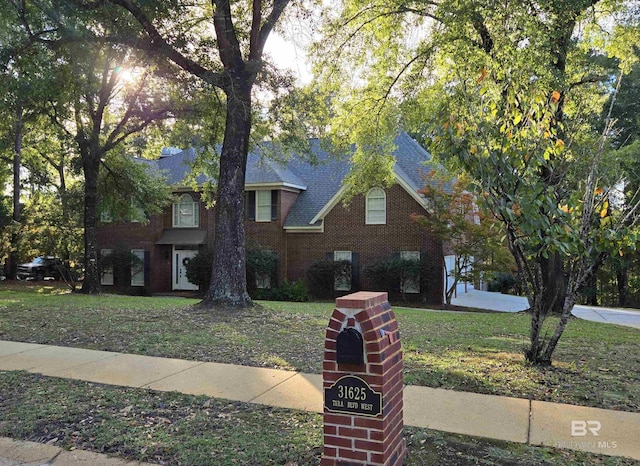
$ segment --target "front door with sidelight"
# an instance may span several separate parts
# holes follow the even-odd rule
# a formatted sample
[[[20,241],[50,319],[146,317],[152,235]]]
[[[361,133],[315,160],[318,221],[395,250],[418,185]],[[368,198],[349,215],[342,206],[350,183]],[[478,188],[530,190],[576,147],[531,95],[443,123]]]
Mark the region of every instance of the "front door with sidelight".
[[[186,273],[186,264],[199,252],[196,250],[178,250],[174,249],[173,258],[173,282],[172,290],[197,290],[200,288],[188,281]]]

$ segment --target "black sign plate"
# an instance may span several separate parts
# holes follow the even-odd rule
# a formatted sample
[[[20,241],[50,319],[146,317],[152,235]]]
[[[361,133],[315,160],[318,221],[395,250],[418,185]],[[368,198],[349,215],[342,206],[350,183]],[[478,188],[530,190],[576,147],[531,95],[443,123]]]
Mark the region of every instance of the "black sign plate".
[[[329,388],[324,388],[324,405],[326,409],[332,412],[350,414],[355,414],[374,417],[382,414],[382,394],[373,390],[363,379],[355,376],[348,375],[341,378],[337,381]]]

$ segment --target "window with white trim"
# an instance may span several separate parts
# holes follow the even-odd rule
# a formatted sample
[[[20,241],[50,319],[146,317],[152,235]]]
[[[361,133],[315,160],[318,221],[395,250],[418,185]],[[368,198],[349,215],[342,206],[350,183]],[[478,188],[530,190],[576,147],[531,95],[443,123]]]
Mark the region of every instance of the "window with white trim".
[[[111,264],[107,267],[102,267],[101,274],[101,279],[100,281],[101,285],[105,285],[109,286],[114,285],[114,272],[113,265]],[[113,249],[102,249],[100,253],[101,257],[103,260],[109,256],[113,253]]]
[[[420,278],[419,273],[418,275],[402,277],[401,288],[404,293],[420,293]],[[420,262],[420,251],[401,251],[400,256],[401,260]]]
[[[386,194],[384,190],[380,188],[373,188],[366,194],[366,224],[386,224]]]
[[[340,291],[350,291],[352,288],[351,278],[351,274],[352,267],[350,265],[343,270],[336,273],[334,279],[334,286],[335,290]],[[352,251],[334,251],[334,262],[339,262],[346,261],[350,263],[352,262]]]
[[[256,222],[270,222],[272,218],[272,197],[271,190],[262,190],[260,191],[256,191]]]
[[[185,193],[181,195],[173,205],[173,228],[189,228],[198,227],[199,223],[199,203],[193,199],[191,195]]]
[[[131,286],[144,286],[145,283],[144,268],[145,250],[135,249],[131,251],[132,256],[131,273]]]

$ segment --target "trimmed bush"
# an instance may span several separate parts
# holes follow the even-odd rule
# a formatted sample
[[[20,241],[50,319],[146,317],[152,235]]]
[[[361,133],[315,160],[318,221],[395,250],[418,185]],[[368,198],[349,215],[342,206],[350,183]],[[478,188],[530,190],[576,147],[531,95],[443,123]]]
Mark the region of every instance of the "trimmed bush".
[[[199,286],[200,292],[203,293],[208,289],[211,278],[213,258],[213,250],[203,250],[205,251],[200,251],[185,264],[187,278],[189,282]]]
[[[319,299],[328,299],[335,297],[335,291],[336,277],[343,276],[351,278],[352,270],[352,264],[348,261],[339,261],[324,260],[318,261],[311,264],[306,273],[307,282],[309,293],[312,297]]]
[[[247,249],[246,256],[246,268],[247,290],[250,296],[255,299],[261,290],[257,286],[258,277],[269,277],[270,287],[265,289],[276,288],[278,279],[278,267],[279,261],[277,253],[270,250],[257,248]]]
[[[306,285],[301,279],[294,282],[289,282],[285,280],[279,288],[262,289],[258,289],[254,298],[255,299],[279,301],[301,302],[305,302],[309,300],[309,294]]]
[[[421,292],[423,287],[420,279],[422,275],[422,266],[421,261],[396,258],[391,259],[380,261],[369,266],[365,270],[365,274],[372,284],[374,289],[380,290],[388,292],[390,296],[400,296],[404,301],[405,297],[405,293],[403,293],[401,284],[406,280],[412,279],[415,280],[416,284],[420,283]]]

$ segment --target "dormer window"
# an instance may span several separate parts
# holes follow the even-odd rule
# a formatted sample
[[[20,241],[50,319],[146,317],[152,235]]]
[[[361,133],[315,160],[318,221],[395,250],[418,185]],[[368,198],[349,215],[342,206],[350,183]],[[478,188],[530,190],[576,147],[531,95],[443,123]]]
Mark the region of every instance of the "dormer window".
[[[199,207],[198,202],[194,200],[190,194],[182,194],[173,205],[173,228],[191,228],[199,226]]]
[[[383,189],[379,188],[373,188],[366,194],[366,224],[386,224],[386,195]]]
[[[256,191],[247,191],[247,219],[258,222],[269,222],[278,219],[278,190],[258,190]]]

